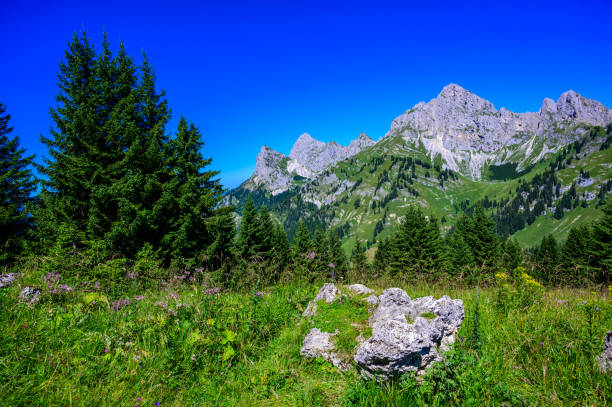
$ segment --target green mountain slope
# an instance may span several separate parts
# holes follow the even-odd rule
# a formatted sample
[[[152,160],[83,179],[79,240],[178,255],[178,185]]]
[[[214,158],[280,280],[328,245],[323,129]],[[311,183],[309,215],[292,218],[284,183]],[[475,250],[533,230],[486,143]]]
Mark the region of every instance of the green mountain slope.
[[[421,205],[426,213],[439,219],[444,232],[448,232],[462,211],[469,211],[480,201],[497,222],[499,233],[515,237],[524,247],[534,246],[547,234],[553,234],[558,239],[564,239],[571,227],[595,221],[603,215],[598,206],[612,186],[612,125],[601,127],[585,122],[610,123],[611,110],[571,92],[564,93],[557,103],[545,101],[539,113],[511,114],[503,110],[498,112],[487,102],[452,84],[428,104],[419,104],[394,121],[387,136],[373,145],[368,145],[349,158],[332,163],[325,169],[308,178],[282,170],[285,177],[292,177],[283,192],[249,181],[229,193],[226,202],[236,205],[238,214],[247,195],[251,196],[258,206],[265,205],[284,226],[289,237],[293,236],[301,219],[312,230],[331,227],[339,230],[347,251],[351,249],[356,238],[366,241],[369,247],[392,232],[409,204]],[[537,121],[537,131],[532,132],[509,130],[505,127],[512,120],[518,121],[517,127],[527,128]],[[441,105],[445,115],[455,120],[431,118],[429,110],[440,116]],[[478,125],[476,130],[464,130],[465,123],[471,120]],[[274,175],[275,168],[265,168],[266,176]],[[471,112],[466,110],[470,103],[476,106]],[[582,115],[583,121],[569,119]],[[570,104],[574,113],[566,113]],[[275,152],[281,162],[283,155]],[[436,131],[446,131],[442,137]],[[427,130],[414,129],[420,125]]]

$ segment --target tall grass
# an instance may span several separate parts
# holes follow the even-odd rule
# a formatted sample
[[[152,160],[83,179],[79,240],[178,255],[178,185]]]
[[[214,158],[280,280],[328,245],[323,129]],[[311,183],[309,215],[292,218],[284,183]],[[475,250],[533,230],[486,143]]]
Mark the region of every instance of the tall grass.
[[[13,406],[51,405],[80,406],[229,406],[269,405],[278,406],[434,406],[455,405],[604,406],[612,404],[612,376],[598,371],[593,358],[601,351],[604,335],[612,326],[612,304],[607,293],[580,289],[559,289],[544,291],[530,303],[513,303],[509,296],[504,307],[500,306],[500,292],[496,287],[478,289],[478,327],[473,320],[477,289],[422,283],[402,286],[411,297],[447,295],[464,300],[467,315],[453,351],[420,381],[408,375],[383,383],[363,380],[355,369],[344,374],[322,360],[304,360],[299,354],[301,343],[309,327],[301,322],[301,313],[318,288],[302,284],[277,285],[261,291],[217,292],[185,281],[179,284],[144,289],[135,284],[121,290],[82,288],[56,295],[45,294],[41,303],[31,306],[18,302],[19,285],[0,291],[0,405]],[[379,290],[397,284],[388,278],[364,282]],[[478,348],[470,340],[476,331],[480,338]]]

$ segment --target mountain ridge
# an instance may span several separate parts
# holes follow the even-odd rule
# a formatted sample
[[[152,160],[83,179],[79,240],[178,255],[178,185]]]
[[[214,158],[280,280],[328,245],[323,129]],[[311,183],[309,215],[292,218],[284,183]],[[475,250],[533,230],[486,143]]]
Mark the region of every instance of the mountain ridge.
[[[600,103],[584,98],[574,91],[564,92],[556,101],[546,98],[537,112],[514,113],[502,107],[498,111],[490,102],[455,84],[447,85],[432,101],[419,103],[394,119],[386,136],[376,142],[363,134],[344,148],[335,142],[323,143],[306,134],[301,135],[288,157],[265,146],[257,157],[258,166],[252,176],[240,186],[228,193],[226,201],[239,209],[246,197],[251,195],[258,206],[266,205],[291,236],[299,220],[304,220],[309,228],[332,227],[342,231],[343,236],[357,236],[372,244],[387,233],[386,226],[397,224],[406,206],[413,203],[429,209],[432,215],[444,220],[441,228],[449,230],[460,211],[466,210],[480,199],[493,203],[489,208],[501,223],[510,218],[515,225],[510,228],[499,227],[502,233],[519,234],[522,244],[528,244],[544,230],[564,236],[570,226],[596,219],[602,214],[597,204],[612,187],[612,148],[612,111]],[[548,180],[538,186],[547,190],[545,196],[533,185],[517,199],[514,193],[535,177]],[[558,205],[562,205],[560,219],[551,217]],[[580,174],[583,170],[591,175],[587,183]],[[543,175],[551,169],[558,176]]]

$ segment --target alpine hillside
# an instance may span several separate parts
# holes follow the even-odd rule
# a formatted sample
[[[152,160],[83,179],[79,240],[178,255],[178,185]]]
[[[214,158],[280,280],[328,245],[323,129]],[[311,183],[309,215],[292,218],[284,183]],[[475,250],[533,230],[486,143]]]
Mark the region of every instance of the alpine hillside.
[[[457,215],[463,211],[469,212],[480,201],[497,223],[498,232],[515,238],[525,246],[535,245],[546,233],[564,239],[571,227],[590,222],[603,215],[599,208],[604,196],[612,187],[612,151],[609,147],[612,139],[612,111],[601,103],[586,98],[571,90],[562,94],[556,101],[546,98],[537,112],[515,113],[503,108],[498,110],[490,102],[455,84],[449,84],[432,101],[419,103],[393,120],[385,137],[376,142],[363,133],[346,147],[333,142],[323,143],[304,133],[298,138],[288,157],[266,146],[261,148],[253,175],[241,185],[227,194],[226,201],[240,209],[247,196],[251,196],[258,207],[265,204],[292,237],[300,219],[311,229],[330,226],[338,228],[348,250],[355,242],[349,236],[365,240],[370,247],[400,220],[403,211],[411,202],[423,206],[426,213],[439,219],[444,230],[450,230]]]

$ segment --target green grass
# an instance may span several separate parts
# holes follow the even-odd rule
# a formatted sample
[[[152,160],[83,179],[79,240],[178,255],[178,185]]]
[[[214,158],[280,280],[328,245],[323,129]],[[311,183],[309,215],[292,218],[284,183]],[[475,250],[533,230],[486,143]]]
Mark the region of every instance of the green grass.
[[[312,325],[300,316],[308,301],[314,297],[318,287],[292,284],[267,288],[262,298],[251,292],[224,292],[214,295],[206,294],[202,287],[184,284],[141,291],[135,286],[115,297],[112,290],[96,294],[98,300],[92,301],[92,291],[81,287],[61,298],[45,292],[41,304],[30,306],[17,302],[18,286],[0,290],[0,388],[3,406],[154,406],[157,402],[164,406],[372,406],[453,405],[606,406],[612,404],[612,375],[599,373],[593,361],[602,348],[604,335],[612,326],[612,302],[606,292],[572,289],[547,290],[539,302],[499,309],[495,288],[479,288],[480,321],[482,344],[478,351],[465,346],[473,323],[472,312],[477,290],[440,285],[412,284],[403,287],[411,297],[448,295],[465,301],[466,317],[453,353],[419,382],[410,376],[383,383],[363,380],[354,369],[344,374],[322,360],[304,360],[299,354],[301,343]],[[365,322],[368,311],[357,298],[347,298],[329,305],[320,303],[316,326],[347,333],[338,338],[340,347],[349,351],[359,330],[348,322]],[[363,282],[378,290],[400,284],[382,278]],[[130,298],[131,304],[115,311],[111,303],[119,298]],[[144,294],[144,300],[133,299]]]

